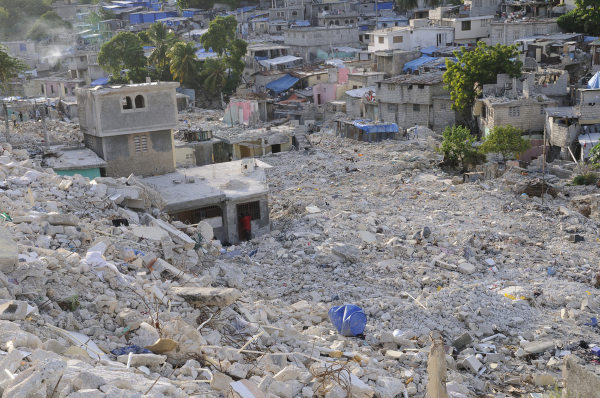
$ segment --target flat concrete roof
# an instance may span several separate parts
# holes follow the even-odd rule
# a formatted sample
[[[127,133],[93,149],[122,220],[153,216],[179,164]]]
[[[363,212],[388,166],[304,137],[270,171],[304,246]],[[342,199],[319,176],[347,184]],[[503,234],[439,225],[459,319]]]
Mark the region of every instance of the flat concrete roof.
[[[94,152],[87,148],[74,149],[59,147],[51,147],[49,152],[52,155],[44,157],[44,162],[48,168],[50,167],[56,170],[74,170],[106,167],[106,162],[95,154]]]
[[[155,189],[167,203],[163,210],[167,212],[185,211],[218,204],[226,200],[236,200],[268,193],[265,170],[271,166],[257,159],[245,159],[235,161],[183,169],[179,169],[175,172],[159,176],[143,178],[142,181]],[[256,168],[245,173],[242,172],[242,163],[256,163]]]

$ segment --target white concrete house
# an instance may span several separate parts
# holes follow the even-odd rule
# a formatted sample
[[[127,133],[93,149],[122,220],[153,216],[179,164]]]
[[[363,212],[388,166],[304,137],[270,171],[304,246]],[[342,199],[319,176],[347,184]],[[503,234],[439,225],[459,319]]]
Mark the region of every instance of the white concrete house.
[[[395,27],[373,31],[369,34],[370,40],[368,49],[370,52],[398,50],[410,51],[433,46],[444,46],[451,45],[454,41],[454,28],[441,26],[425,26],[417,27],[409,26],[407,27]]]

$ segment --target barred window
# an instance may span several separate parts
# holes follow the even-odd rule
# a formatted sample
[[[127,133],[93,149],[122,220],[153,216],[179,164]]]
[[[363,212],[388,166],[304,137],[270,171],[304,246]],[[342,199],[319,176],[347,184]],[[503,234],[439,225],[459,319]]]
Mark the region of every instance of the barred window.
[[[185,211],[177,213],[171,215],[172,219],[188,224],[195,224],[201,221],[206,219],[218,217],[222,217],[222,209],[218,206],[208,206],[202,208]]]
[[[509,116],[512,117],[519,117],[520,115],[520,107],[518,106],[511,106],[513,107],[509,107]]]
[[[252,220],[258,220],[261,218],[260,215],[260,204],[259,200],[254,202],[245,203],[237,205],[237,215],[246,214],[250,216]]]

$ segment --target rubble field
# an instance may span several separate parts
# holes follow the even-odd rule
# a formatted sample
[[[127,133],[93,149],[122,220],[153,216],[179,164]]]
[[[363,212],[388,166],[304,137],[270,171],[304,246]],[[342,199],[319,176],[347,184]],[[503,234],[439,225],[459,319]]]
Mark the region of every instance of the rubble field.
[[[324,132],[310,135],[311,150],[272,154],[263,158],[269,165],[271,233],[228,248],[213,239],[211,226],[204,222],[191,226],[169,221],[160,211],[161,200],[153,190],[134,177],[89,179],[59,175],[38,166],[27,151],[1,143],[0,158],[0,391],[2,397],[328,397],[425,397],[427,388],[431,397],[518,397],[535,392],[554,391],[562,386],[561,368],[565,358],[576,356],[590,371],[598,370],[591,350],[599,341],[598,219],[594,202],[596,187],[569,186],[570,165],[556,166],[544,179],[557,191],[539,198],[530,187],[542,177],[535,165],[528,170],[508,167],[496,177],[467,183],[438,167],[442,157],[434,151],[436,139],[423,133],[418,140],[367,143],[345,140]],[[341,337],[328,318],[328,309],[341,304],[358,304],[368,317],[364,335]],[[446,379],[446,390],[433,395],[433,382]]]

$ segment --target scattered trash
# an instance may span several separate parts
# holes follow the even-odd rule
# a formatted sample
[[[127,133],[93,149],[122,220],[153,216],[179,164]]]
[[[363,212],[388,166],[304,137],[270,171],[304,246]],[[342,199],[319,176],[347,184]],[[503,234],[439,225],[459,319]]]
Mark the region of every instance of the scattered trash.
[[[120,219],[114,219],[112,220],[112,224],[114,227],[125,226],[129,226],[129,222],[128,220],[123,218],[118,218]]]
[[[137,346],[138,345],[129,345],[131,346],[120,347],[122,348],[117,348],[111,351],[112,354],[118,356],[122,355],[126,355],[130,353],[137,354],[152,353],[149,349]]]
[[[329,318],[340,334],[347,337],[356,336],[362,334],[365,328],[367,319],[363,309],[357,306],[350,304],[344,304],[346,305],[332,307],[328,312]]]
[[[596,317],[592,317],[590,320],[590,322],[584,324],[584,325],[594,327],[598,327],[598,321]]]

